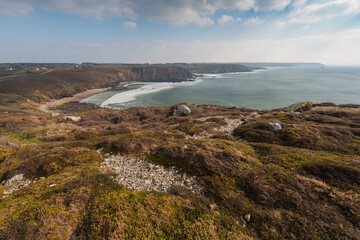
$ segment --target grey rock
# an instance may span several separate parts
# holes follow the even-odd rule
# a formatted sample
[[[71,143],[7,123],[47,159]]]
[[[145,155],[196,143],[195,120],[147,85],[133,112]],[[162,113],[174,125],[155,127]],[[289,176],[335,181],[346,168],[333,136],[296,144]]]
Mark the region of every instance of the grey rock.
[[[251,215],[250,214],[246,214],[244,217],[244,218],[246,221],[250,221],[251,217]]]
[[[66,116],[65,115],[64,120],[68,121],[79,122],[81,121],[81,117],[77,116]]]
[[[270,127],[271,125],[271,130],[274,131],[278,131],[282,129],[281,125],[277,122],[269,122]]]
[[[191,109],[187,106],[183,104],[182,105],[178,105],[174,108],[173,115],[176,116],[189,116],[191,113]]]
[[[18,174],[14,176],[6,181],[4,185],[12,185],[17,182],[19,182],[23,180],[23,174]]]
[[[4,190],[3,194],[4,195],[0,198],[3,199],[7,197],[15,192],[20,189],[30,185],[30,184],[34,182],[34,181],[24,178],[24,175],[22,174],[18,174],[5,181],[4,184],[11,187],[11,188]]]
[[[301,102],[300,102],[293,104],[286,108],[285,107],[285,111],[290,112],[300,112],[307,111],[311,110],[312,106],[313,105],[311,101],[303,101]]]

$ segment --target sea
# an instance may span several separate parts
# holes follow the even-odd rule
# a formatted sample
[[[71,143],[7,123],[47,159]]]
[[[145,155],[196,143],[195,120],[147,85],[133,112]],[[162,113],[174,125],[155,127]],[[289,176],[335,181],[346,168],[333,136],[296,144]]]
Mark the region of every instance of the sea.
[[[242,107],[267,110],[277,108],[285,107],[300,101],[311,101],[315,103],[328,102],[332,102],[338,104],[347,104],[349,103],[360,104],[360,67],[338,66],[325,66],[317,67],[275,67],[256,70],[252,72],[227,73],[219,74],[205,74],[196,78],[194,81],[187,81],[175,83],[169,82],[158,82],[150,83],[140,82],[128,84],[126,90],[114,91],[110,91],[94,95],[81,101],[81,102],[95,104],[102,107],[109,108],[127,108],[139,106],[147,106],[152,105],[159,106],[172,105],[180,103],[208,104],[228,106]]]

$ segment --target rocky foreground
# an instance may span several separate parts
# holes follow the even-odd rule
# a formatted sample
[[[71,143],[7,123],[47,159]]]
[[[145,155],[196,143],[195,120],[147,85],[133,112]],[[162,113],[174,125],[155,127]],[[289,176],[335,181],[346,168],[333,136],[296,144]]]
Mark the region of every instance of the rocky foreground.
[[[125,110],[101,109],[94,106],[75,103],[69,103],[55,109],[61,114],[53,115],[36,111],[2,113],[0,119],[0,239],[360,239],[360,105],[315,104],[304,102],[282,109],[266,111],[205,105],[183,105],[163,107],[133,108]]]

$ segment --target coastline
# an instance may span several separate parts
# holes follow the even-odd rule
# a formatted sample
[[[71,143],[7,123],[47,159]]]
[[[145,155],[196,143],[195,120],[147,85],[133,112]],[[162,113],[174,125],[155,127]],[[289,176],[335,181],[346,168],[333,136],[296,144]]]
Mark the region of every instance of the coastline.
[[[46,113],[56,113],[56,111],[51,109],[69,102],[78,101],[99,93],[105,92],[112,88],[109,87],[107,88],[93,89],[78,93],[71,97],[67,97],[59,99],[52,100],[43,104],[38,107],[39,110]]]

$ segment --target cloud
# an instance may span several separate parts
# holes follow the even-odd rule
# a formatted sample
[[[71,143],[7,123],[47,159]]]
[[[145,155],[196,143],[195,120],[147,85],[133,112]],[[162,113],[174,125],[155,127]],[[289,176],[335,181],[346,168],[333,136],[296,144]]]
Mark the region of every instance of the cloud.
[[[275,10],[279,11],[282,10],[288,6],[291,2],[291,0],[257,0],[255,4],[255,10],[263,10],[268,11]]]
[[[293,0],[292,5],[294,7],[301,7],[305,5],[308,1],[309,0]]]
[[[181,1],[177,0],[97,0],[23,0],[0,0],[0,13],[11,15],[19,15],[28,14],[37,8],[42,8],[51,11],[60,11],[68,13],[75,14],[85,17],[93,17],[100,20],[106,18],[112,17],[136,19],[139,18],[144,18],[151,21],[165,22],[176,25],[183,25],[192,23],[201,26],[215,24],[211,18],[214,13],[219,10],[249,10],[253,9],[257,11],[277,11],[282,10],[291,4],[292,0],[200,0],[185,0]],[[295,2],[302,2],[305,0],[293,0]]]
[[[287,23],[283,21],[277,21],[279,22],[275,22],[274,27],[278,28],[282,28],[282,27],[286,26]]]
[[[252,25],[264,23],[262,22],[265,22],[258,17],[254,17],[256,18],[250,18],[245,21],[244,24],[248,25]]]
[[[124,28],[136,28],[137,26],[136,22],[128,21],[124,21],[122,25],[123,25]]]
[[[285,62],[321,62],[327,64],[360,64],[360,49],[358,45],[360,41],[360,28],[351,30],[343,31],[332,34],[323,34],[314,36],[290,39],[274,40],[248,40],[244,39],[232,40],[175,42],[177,41],[152,41],[130,42],[98,43],[78,43],[66,45],[43,45],[37,48],[30,48],[24,45],[20,45],[16,48],[10,48],[5,44],[0,45],[0,61],[7,62],[83,62],[87,61],[96,62],[156,63],[175,62],[258,62],[262,61]]]
[[[229,23],[234,22],[235,18],[234,20],[234,17],[227,15],[223,15],[218,19],[218,23],[221,24]]]
[[[326,20],[330,20],[337,17],[349,15],[356,14],[360,12],[360,2],[357,0],[335,0],[327,2],[320,4],[311,4],[297,10],[292,14],[292,18],[290,19],[289,23],[313,23],[322,21]]]

